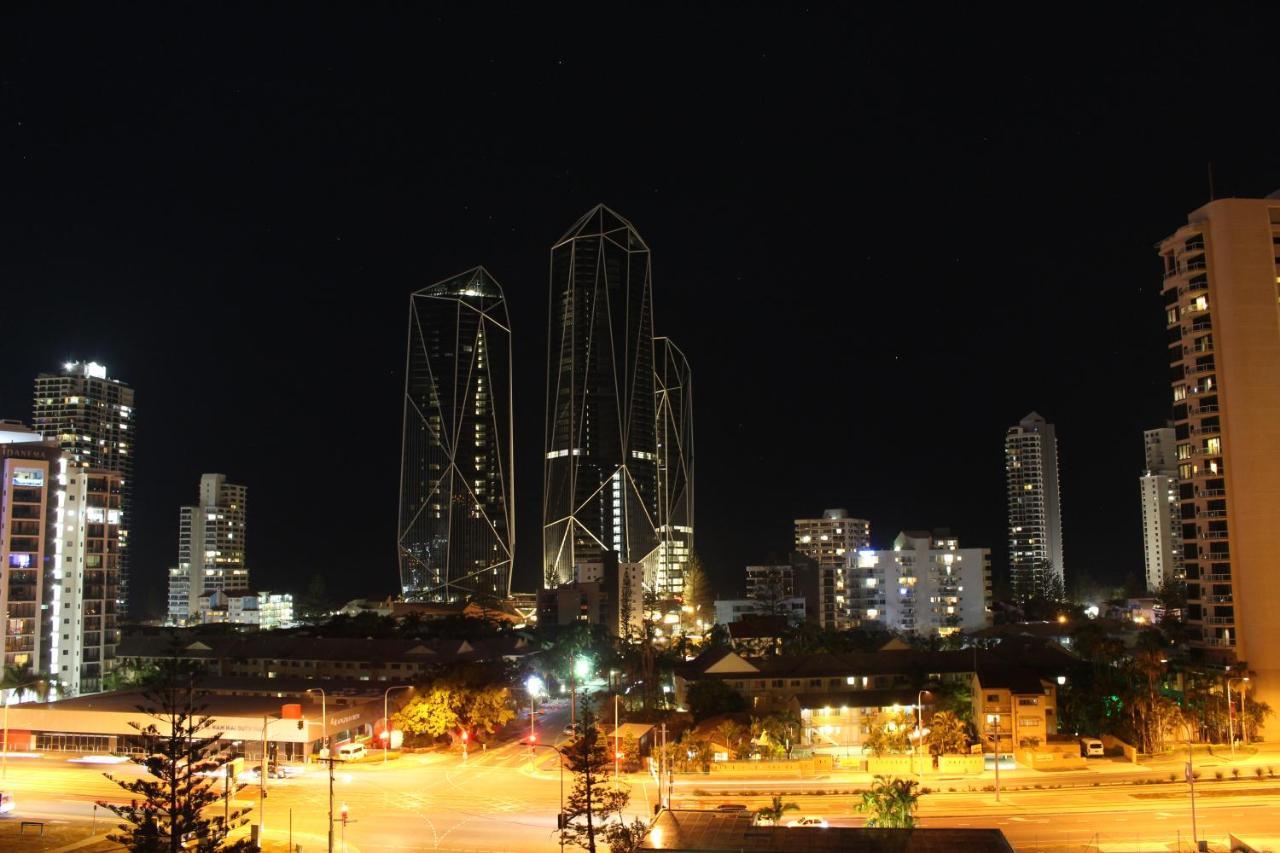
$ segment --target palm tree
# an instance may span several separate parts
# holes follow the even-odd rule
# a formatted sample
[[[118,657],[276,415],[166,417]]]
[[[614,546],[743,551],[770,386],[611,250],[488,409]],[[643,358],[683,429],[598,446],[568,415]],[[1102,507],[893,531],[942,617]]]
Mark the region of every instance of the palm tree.
[[[799,806],[793,802],[784,803],[780,795],[774,795],[770,805],[756,810],[757,822],[762,824],[767,823],[775,826],[779,824],[785,812],[795,810],[799,810]]]
[[[933,755],[966,753],[968,746],[968,736],[967,725],[953,713],[948,711],[939,711],[931,718],[928,738],[929,752]]]
[[[915,789],[918,784],[915,780],[892,778],[877,775],[870,789],[862,793],[861,801],[855,804],[855,812],[871,812],[872,816],[865,826],[881,828],[913,828],[915,824],[914,814],[919,796]]]

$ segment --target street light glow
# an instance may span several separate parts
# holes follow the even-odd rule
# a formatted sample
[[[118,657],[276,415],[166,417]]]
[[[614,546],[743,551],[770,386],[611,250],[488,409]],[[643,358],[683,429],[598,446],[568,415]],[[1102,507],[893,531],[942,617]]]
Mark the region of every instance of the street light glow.
[[[574,674],[580,679],[585,679],[590,675],[591,669],[591,660],[585,657],[578,657],[574,664]]]
[[[543,681],[538,675],[530,675],[526,681],[526,687],[527,691],[530,696],[538,696],[545,694],[545,686]]]

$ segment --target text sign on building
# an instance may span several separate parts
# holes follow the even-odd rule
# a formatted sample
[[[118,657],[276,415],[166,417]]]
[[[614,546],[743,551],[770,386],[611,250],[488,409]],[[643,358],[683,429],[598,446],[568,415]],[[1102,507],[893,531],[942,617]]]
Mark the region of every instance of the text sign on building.
[[[13,474],[12,482],[13,486],[42,488],[45,482],[44,471],[40,469],[24,468],[15,468]]]

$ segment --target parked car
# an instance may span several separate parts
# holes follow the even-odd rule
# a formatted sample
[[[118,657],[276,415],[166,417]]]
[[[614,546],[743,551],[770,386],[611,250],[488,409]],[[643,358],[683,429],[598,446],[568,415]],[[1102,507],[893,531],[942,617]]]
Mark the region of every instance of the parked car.
[[[1099,738],[1084,737],[1079,739],[1081,755],[1085,757],[1100,757],[1105,755],[1104,745]]]
[[[772,818],[757,813],[752,821],[755,826],[775,826],[776,824]]]
[[[828,828],[829,824],[824,818],[816,816],[806,816],[789,821],[786,825],[789,828]]]
[[[15,803],[12,794],[5,792],[0,792],[0,814],[5,814],[13,812],[15,808]]]
[[[747,810],[747,808],[744,804],[726,803],[727,804],[722,804],[716,807],[716,810],[720,812],[742,812]]]
[[[366,749],[363,743],[356,742],[344,744],[338,747],[336,758],[343,761],[353,761],[361,759],[366,756]]]

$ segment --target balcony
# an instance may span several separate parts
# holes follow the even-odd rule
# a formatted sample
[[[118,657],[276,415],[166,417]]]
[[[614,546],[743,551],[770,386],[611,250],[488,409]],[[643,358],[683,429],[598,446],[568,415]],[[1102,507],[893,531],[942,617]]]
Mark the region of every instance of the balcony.
[[[1225,540],[1229,538],[1229,533],[1226,531],[1206,531],[1201,533],[1199,538],[1203,539],[1220,540]]]
[[[1232,582],[1232,576],[1228,573],[1212,573],[1199,576],[1200,581],[1209,583],[1220,582]]]
[[[1235,621],[1234,617],[1208,616],[1203,618],[1200,620],[1203,624],[1216,625],[1234,625]]]
[[[1194,414],[1192,415],[1214,414],[1219,412],[1219,406],[1215,404],[1210,404],[1206,405],[1202,405],[1190,411],[1189,414]]]
[[[1201,596],[1200,600],[1215,604],[1233,604],[1233,595],[1211,595],[1209,596]]]
[[[1197,491],[1197,497],[1212,497],[1225,496],[1225,489],[1206,489]],[[1212,477],[1216,475],[1208,475]]]
[[[1227,517],[1227,510],[1206,510],[1197,514],[1199,517],[1212,518]]]
[[[1210,647],[1233,648],[1234,644],[1233,638],[1229,639],[1212,637],[1207,637],[1197,642],[1204,646]]]

